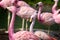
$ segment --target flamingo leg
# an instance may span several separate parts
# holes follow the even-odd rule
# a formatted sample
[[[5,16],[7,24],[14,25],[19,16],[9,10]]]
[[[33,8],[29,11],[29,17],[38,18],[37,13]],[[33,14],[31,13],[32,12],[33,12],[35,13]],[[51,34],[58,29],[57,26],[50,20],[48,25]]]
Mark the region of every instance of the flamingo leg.
[[[50,32],[50,25],[48,28],[48,35]]]
[[[8,14],[8,25],[6,26],[9,26],[10,18],[10,11]]]
[[[26,30],[28,30],[28,22],[27,24],[28,18],[26,21]]]
[[[25,21],[23,17],[22,24],[22,30],[24,30],[24,23]]]

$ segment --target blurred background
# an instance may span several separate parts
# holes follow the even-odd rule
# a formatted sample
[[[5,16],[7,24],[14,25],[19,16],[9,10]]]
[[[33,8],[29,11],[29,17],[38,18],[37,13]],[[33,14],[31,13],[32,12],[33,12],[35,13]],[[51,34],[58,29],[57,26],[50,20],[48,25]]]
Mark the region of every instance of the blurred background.
[[[7,31],[8,30],[8,11],[3,9],[3,8],[0,7],[0,17],[1,19],[0,19],[0,33],[1,35],[0,35],[0,38],[1,40],[4,40],[4,38],[1,37],[4,37],[4,36],[2,36],[2,35],[4,31]],[[37,2],[42,1],[43,2],[43,6],[44,6],[43,11],[48,11],[48,12],[51,12],[52,5],[54,4],[54,1],[53,0],[23,0],[28,3],[31,7],[35,8],[35,5]],[[39,23],[37,19],[34,26],[34,29],[43,29],[43,30],[48,30],[48,27],[44,25],[42,25],[41,23]],[[16,20],[15,20],[15,29],[18,29],[21,28],[22,25],[22,19],[17,16],[16,16]],[[57,24],[51,25],[50,29],[51,31],[58,32],[59,33],[60,32],[60,25]],[[60,0],[59,1],[58,3],[57,9],[60,8]],[[6,40],[8,40],[8,38],[6,37]],[[30,23],[28,22],[28,26]],[[7,34],[4,34],[4,35],[7,35]],[[12,15],[10,14],[10,15]],[[26,22],[26,21],[25,21]],[[2,38],[2,39],[1,38]]]

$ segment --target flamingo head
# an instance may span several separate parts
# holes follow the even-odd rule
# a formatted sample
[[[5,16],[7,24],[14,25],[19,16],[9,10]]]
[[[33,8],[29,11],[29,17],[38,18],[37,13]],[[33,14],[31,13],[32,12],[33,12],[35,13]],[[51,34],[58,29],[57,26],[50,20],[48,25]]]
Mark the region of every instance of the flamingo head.
[[[35,5],[41,7],[43,6],[43,3],[41,2],[39,2]]]
[[[53,1],[58,2],[60,0],[55,0]]]
[[[11,6],[6,8],[8,9],[8,10],[12,12],[16,12],[16,7],[15,6]]]

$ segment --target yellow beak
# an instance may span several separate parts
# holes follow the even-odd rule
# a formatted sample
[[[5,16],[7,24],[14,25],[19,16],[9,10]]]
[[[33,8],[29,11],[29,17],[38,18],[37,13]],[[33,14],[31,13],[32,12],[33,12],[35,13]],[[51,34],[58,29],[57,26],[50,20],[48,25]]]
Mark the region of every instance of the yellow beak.
[[[30,17],[30,22],[32,22],[32,19]]]

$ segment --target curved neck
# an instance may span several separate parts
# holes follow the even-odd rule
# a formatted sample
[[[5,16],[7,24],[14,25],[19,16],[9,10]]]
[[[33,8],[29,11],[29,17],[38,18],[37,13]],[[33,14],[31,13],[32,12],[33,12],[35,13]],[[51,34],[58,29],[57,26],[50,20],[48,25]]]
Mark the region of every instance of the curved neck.
[[[33,16],[35,17],[32,18],[32,22],[30,26],[30,30],[28,31],[33,32],[33,29],[35,22],[37,14],[36,11],[34,15]]]
[[[36,20],[32,21],[31,25],[30,26],[30,30],[28,31],[33,32],[33,28],[35,21]]]
[[[59,8],[55,13],[54,12],[55,17],[59,14],[60,10]]]
[[[38,15],[38,19],[40,22],[41,18],[41,13],[42,7],[39,7]]]
[[[14,31],[14,25],[15,17],[15,13],[12,13],[12,16],[10,24],[8,28],[9,38],[11,40],[13,40],[12,35],[13,37]]]
[[[58,1],[55,1],[55,3],[52,8],[52,12],[55,13],[56,11],[56,9]]]

